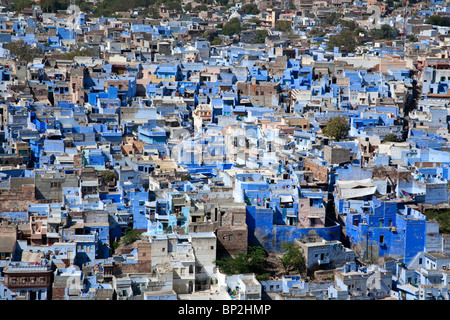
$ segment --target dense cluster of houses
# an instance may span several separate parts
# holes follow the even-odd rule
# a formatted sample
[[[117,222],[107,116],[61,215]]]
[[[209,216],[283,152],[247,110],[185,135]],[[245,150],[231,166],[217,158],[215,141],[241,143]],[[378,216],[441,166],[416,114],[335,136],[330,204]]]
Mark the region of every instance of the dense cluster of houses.
[[[449,300],[450,237],[439,218],[426,216],[433,211],[445,216],[450,210],[450,146],[448,140],[448,119],[450,71],[449,52],[450,28],[423,23],[436,12],[445,17],[450,9],[437,0],[412,5],[404,30],[418,39],[368,40],[352,54],[343,47],[328,48],[326,39],[340,32],[340,24],[325,28],[325,36],[309,35],[309,31],[336,10],[363,28],[371,28],[365,15],[370,4],[386,9],[383,2],[296,1],[297,11],[283,9],[284,2],[259,1],[259,15],[244,14],[241,2],[227,9],[179,13],[160,7],[161,20],[148,19],[133,12],[117,13],[116,17],[93,18],[82,12],[45,13],[36,4],[21,13],[0,12],[1,105],[0,166],[0,300],[295,300],[365,300],[370,299]],[[255,274],[224,274],[216,264],[216,260],[244,253],[252,246],[260,246],[269,254],[280,257],[287,242],[300,248],[310,275],[287,274],[261,279]],[[221,35],[219,26],[232,18],[249,24],[251,28],[237,36]],[[329,120],[342,117],[349,129],[342,140],[323,134]],[[10,44],[19,43],[42,52],[28,61],[18,59]],[[401,30],[404,22],[402,7],[381,21]],[[289,35],[274,28],[279,19],[293,23]],[[264,43],[253,43],[254,35],[261,27],[269,31]],[[207,33],[216,32],[222,44],[212,44]],[[258,27],[247,20],[256,17],[262,22]]]

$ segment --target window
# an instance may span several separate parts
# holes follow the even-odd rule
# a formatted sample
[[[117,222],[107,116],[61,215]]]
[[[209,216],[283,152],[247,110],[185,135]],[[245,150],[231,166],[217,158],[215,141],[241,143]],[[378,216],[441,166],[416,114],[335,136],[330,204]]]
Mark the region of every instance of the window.
[[[380,235],[379,241],[380,243],[384,243],[384,235]]]

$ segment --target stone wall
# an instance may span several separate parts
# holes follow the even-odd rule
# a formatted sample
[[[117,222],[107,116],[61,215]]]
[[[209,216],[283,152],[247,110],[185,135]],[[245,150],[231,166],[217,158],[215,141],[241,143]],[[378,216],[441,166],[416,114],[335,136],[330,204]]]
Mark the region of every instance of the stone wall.
[[[230,226],[230,227],[219,228],[217,231],[217,254],[219,258],[225,256],[233,256],[236,254],[241,252],[246,253],[248,246],[248,231],[246,226],[240,226],[234,227]]]
[[[0,190],[0,212],[24,212],[28,211],[28,206],[31,204],[36,203],[35,196],[35,189],[34,184],[24,184],[19,188],[11,188],[11,190]]]

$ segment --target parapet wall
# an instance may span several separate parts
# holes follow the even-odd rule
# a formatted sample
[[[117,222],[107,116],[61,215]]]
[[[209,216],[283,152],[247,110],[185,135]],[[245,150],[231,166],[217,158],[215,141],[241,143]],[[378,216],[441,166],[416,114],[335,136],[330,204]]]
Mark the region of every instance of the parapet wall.
[[[262,246],[269,252],[280,252],[285,242],[293,242],[297,239],[305,237],[312,233],[316,234],[326,240],[331,241],[340,240],[340,236],[341,226],[338,224],[329,227],[311,228],[298,228],[297,226],[279,225],[273,225],[273,213],[271,209],[259,208],[252,206],[248,206],[247,209],[248,243],[249,246]]]

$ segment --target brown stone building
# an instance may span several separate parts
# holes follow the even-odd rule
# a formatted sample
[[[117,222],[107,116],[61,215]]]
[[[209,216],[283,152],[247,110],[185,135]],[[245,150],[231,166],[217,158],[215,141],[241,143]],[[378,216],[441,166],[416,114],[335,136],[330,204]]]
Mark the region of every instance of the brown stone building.
[[[325,160],[330,164],[340,164],[347,163],[352,161],[354,156],[350,149],[339,146],[330,146],[326,145],[325,147],[324,145],[324,160]]]
[[[32,178],[11,178],[10,183],[10,189],[0,189],[0,208],[1,212],[26,212],[28,209],[28,205],[36,202],[35,199],[35,189],[34,182]]]
[[[280,92],[280,88],[279,84],[274,83],[270,82],[261,82],[257,83],[256,79],[252,78],[253,81],[251,83],[245,82],[237,82],[237,90],[239,95],[248,96],[267,96],[276,95]]]
[[[11,291],[12,298],[15,300],[48,300],[48,293],[52,283],[52,277],[53,275],[50,266],[44,266],[27,263],[12,263],[3,269],[4,284],[7,289]]]
[[[70,73],[70,77],[69,84],[71,95],[72,95],[71,99],[71,103],[84,104],[85,101],[84,82],[85,75],[87,74],[87,70],[83,67],[77,67],[75,68],[71,68]]]
[[[189,232],[215,232],[217,239],[217,257],[226,257],[233,256],[241,252],[247,252],[248,242],[248,231],[246,223],[246,217],[245,206],[236,203],[220,201],[214,202],[212,201],[205,205],[201,205],[195,208],[191,208],[191,221],[189,224]]]
[[[221,225],[217,228],[216,234],[217,238],[217,253],[218,257],[233,256],[238,253],[247,251],[248,243],[248,231],[246,223],[245,224],[246,218],[245,208],[234,208],[236,209],[227,210],[223,216],[221,221]]]
[[[2,221],[0,228],[0,260],[13,259],[14,257],[17,245],[17,228],[15,225],[11,225],[6,221]]]
[[[304,162],[304,170],[312,172],[314,181],[308,181],[311,183],[315,182],[322,183],[327,183],[328,181],[328,172],[327,168],[323,166],[319,160],[312,158],[306,158]]]
[[[120,254],[125,254],[130,252],[136,248],[138,253],[137,259],[137,263],[119,264],[115,264],[114,270],[114,274],[120,274],[125,273],[123,274],[136,273],[152,273],[151,264],[151,258],[152,246],[150,242],[145,240],[139,240],[129,247],[125,248],[120,248],[119,251]]]

